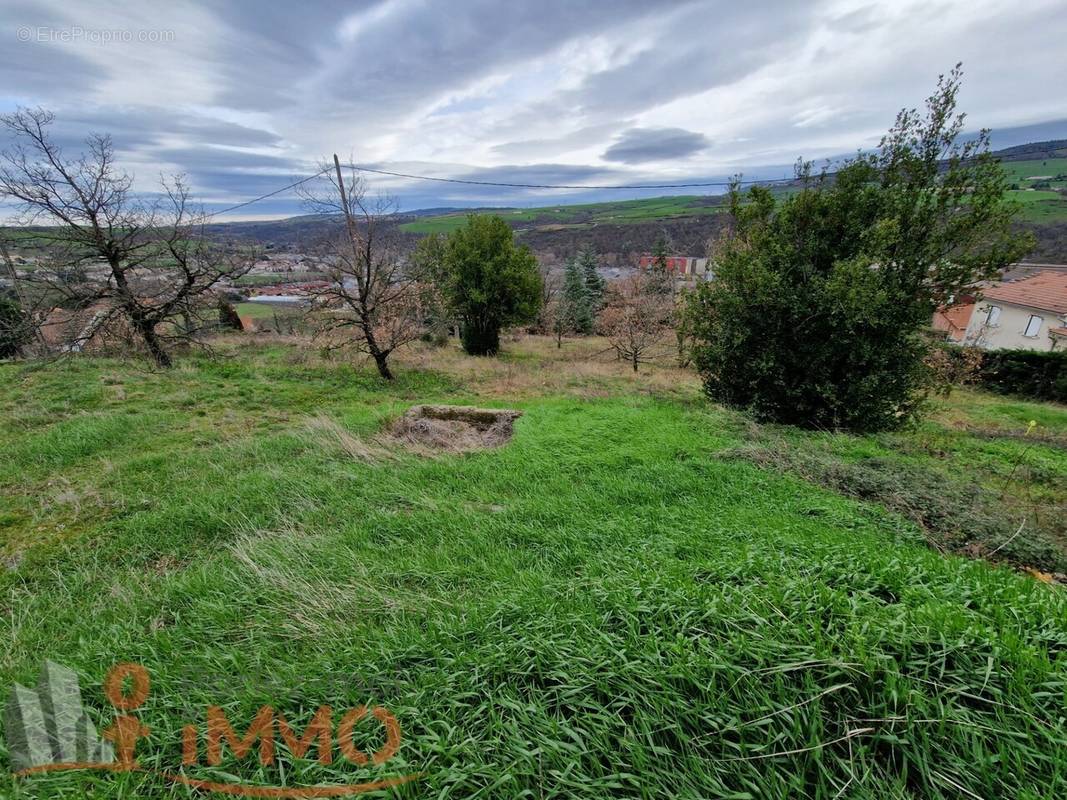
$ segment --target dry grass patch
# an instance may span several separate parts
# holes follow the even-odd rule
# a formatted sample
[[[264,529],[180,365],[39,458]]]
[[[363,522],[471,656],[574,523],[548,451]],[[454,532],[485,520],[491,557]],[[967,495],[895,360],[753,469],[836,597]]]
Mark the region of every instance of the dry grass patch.
[[[436,371],[453,377],[480,397],[505,397],[549,395],[576,395],[589,399],[630,394],[650,394],[658,396],[696,396],[700,391],[700,378],[694,371],[677,367],[673,358],[665,356],[657,363],[644,366],[636,375],[629,365],[617,359],[605,338],[594,336],[565,340],[562,348],[557,348],[554,338],[534,335],[517,335],[505,339],[501,354],[496,357],[473,357],[466,354],[453,341],[442,348],[420,343],[395,354],[396,363],[401,367]]]
[[[408,410],[391,428],[391,436],[409,449],[417,452],[426,451],[460,453],[500,447],[512,438],[515,419],[522,415],[521,411],[512,410],[486,409],[464,406],[432,405],[417,405]]]
[[[306,421],[307,429],[318,442],[340,451],[352,459],[364,463],[373,463],[394,458],[396,456],[376,438],[369,441],[353,434],[336,420],[324,414],[319,414]]]
[[[396,459],[398,448],[419,455],[457,454],[500,447],[512,438],[514,420],[522,415],[522,411],[443,405],[416,405],[378,434],[368,439],[355,435],[336,420],[322,413],[306,421],[307,428],[318,443],[341,452],[353,460],[368,464]]]

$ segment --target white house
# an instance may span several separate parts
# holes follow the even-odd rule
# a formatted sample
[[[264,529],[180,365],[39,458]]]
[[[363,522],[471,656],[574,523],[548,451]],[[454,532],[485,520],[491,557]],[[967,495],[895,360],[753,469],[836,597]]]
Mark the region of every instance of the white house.
[[[982,289],[982,296],[971,315],[964,338],[964,342],[990,349],[1026,349],[1044,351],[1067,349],[1067,273],[1052,271],[1042,271],[1027,278]]]

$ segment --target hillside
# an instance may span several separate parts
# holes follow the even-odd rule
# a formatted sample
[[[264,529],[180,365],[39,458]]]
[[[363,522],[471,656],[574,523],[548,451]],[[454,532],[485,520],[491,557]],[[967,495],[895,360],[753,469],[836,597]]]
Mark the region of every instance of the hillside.
[[[696,375],[666,365],[639,373],[596,355],[603,341],[510,340],[500,359],[472,359],[453,349],[418,348],[402,357],[394,385],[291,341],[243,338],[220,343],[222,359],[187,357],[169,373],[107,358],[0,367],[0,484],[2,488],[0,683],[33,680],[43,654],[85,675],[88,697],[103,719],[113,715],[96,688],[107,663],[137,661],[151,674],[151,699],[136,713],[152,734],[137,752],[148,770],[182,763],[181,729],[220,704],[241,732],[265,702],[303,731],[317,704],[383,706],[399,720],[403,747],[382,767],[296,756],[279,738],[276,766],[232,758],[224,771],[199,764],[182,770],[192,776],[255,784],[342,784],[416,772],[418,779],[389,796],[459,798],[559,797],[833,797],[854,782],[866,798],[1062,797],[1067,778],[1064,677],[1067,672],[1067,601],[1061,588],[1011,569],[944,553],[946,543],[912,521],[975,495],[1010,511],[994,539],[971,550],[988,553],[1012,535],[1016,501],[1052,520],[1065,492],[1067,409],[968,393],[950,399],[918,430],[868,437],[786,431],[754,423],[701,400]],[[514,439],[499,449],[464,454],[409,451],[381,437],[387,423],[415,402],[471,403],[522,409]],[[190,794],[151,773],[68,772],[16,779],[4,771],[0,796],[180,798]],[[805,470],[768,460],[771,453],[815,459],[854,483],[855,495],[813,483]],[[358,734],[368,753],[381,744],[372,719]]]
[[[549,232],[564,229],[579,232],[598,225],[613,225],[662,223],[668,226],[680,220],[697,220],[722,212],[724,199],[720,196],[678,196],[582,205],[553,205],[536,208],[495,210],[518,231]],[[1024,145],[999,152],[1012,187],[1010,197],[1021,204],[1020,222],[1040,224],[1067,222],[1067,188],[1067,140]],[[401,224],[401,230],[417,234],[446,233],[462,224],[466,211],[456,211]]]
[[[680,195],[573,205],[560,203],[530,208],[488,207],[473,209],[425,209],[397,214],[394,221],[409,248],[423,235],[453,231],[473,212],[500,214],[533,251],[550,260],[566,257],[586,243],[592,243],[603,256],[623,262],[652,248],[657,239],[665,237],[676,252],[698,255],[729,223],[722,195]],[[1037,243],[1031,259],[1067,263],[1067,139],[1028,144],[999,151],[1012,188],[1008,195],[1019,204],[1018,225],[1033,232]],[[256,242],[272,249],[300,252],[338,224],[337,220],[319,215],[305,215],[285,219],[210,224],[208,230],[219,237]],[[14,230],[16,253],[21,241],[32,247],[32,233]],[[782,183],[774,191],[791,191],[791,186]]]

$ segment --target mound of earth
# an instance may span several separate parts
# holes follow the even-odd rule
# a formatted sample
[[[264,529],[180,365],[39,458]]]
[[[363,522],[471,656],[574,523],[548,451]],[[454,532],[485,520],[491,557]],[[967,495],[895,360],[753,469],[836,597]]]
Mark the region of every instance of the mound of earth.
[[[513,434],[513,422],[524,412],[507,409],[489,409],[465,406],[433,405],[418,405],[411,408],[392,426],[391,435],[402,443],[416,449],[425,448],[442,451],[463,452],[499,447],[509,441]]]

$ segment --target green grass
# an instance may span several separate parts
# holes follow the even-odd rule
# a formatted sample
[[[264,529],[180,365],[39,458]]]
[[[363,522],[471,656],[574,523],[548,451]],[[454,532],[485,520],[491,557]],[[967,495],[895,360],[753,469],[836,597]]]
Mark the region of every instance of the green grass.
[[[526,209],[499,209],[492,212],[521,227],[565,225],[622,224],[708,215],[722,212],[724,206],[707,204],[710,199],[696,196],[675,196],[626,201],[570,205],[555,205]],[[461,227],[466,221],[466,213],[461,212],[425,218],[399,226],[404,231],[421,234],[448,233]]]
[[[572,205],[560,204],[528,209],[501,209],[493,211],[520,228],[562,225],[568,227],[587,226],[593,224],[623,224],[675,219],[721,213],[726,209],[722,204],[708,204],[720,198],[689,196],[676,196],[614,202]],[[1067,158],[1003,162],[1009,183],[1018,185],[1020,189],[1007,193],[1021,204],[1019,219],[1040,224],[1067,221],[1067,197],[1054,191],[1029,189],[1035,182],[1026,179],[1033,176],[1067,176]],[[416,234],[449,233],[464,225],[467,214],[460,212],[425,218],[401,225],[402,230]],[[1067,189],[1067,178],[1049,182],[1053,189]],[[780,194],[792,191],[786,187],[775,190]]]
[[[1051,189],[1067,189],[1067,158],[1054,158],[1042,160],[1016,161],[1002,162],[1009,184],[1017,185],[1019,189],[1008,193],[1010,198],[1020,203],[1021,207],[1018,218],[1024,221],[1041,224],[1067,221],[1067,195],[1048,189],[1032,189],[1039,182],[1028,179],[1033,177],[1048,176],[1052,178],[1048,183]]]
[[[188,770],[189,775],[288,785],[343,783],[417,771],[423,778],[394,792],[400,797],[980,797],[1060,798],[1067,788],[1067,601],[1061,589],[999,567],[933,552],[913,524],[879,505],[859,502],[726,455],[747,440],[745,420],[708,405],[688,386],[664,392],[653,374],[634,379],[586,374],[571,390],[539,389],[550,351],[485,362],[450,355],[439,372],[403,366],[394,385],[346,364],[320,361],[290,347],[245,345],[216,362],[187,356],[168,374],[117,361],[74,360],[41,367],[0,365],[0,521],[9,571],[0,572],[0,684],[31,683],[46,656],[77,669],[99,724],[111,717],[98,685],[112,662],[134,659],[150,669],[153,690],[139,715],[152,731],[136,752],[143,767],[170,770],[180,765],[180,727],[203,718],[206,704],[222,705],[245,726],[259,705],[269,702],[302,727],[317,705],[382,704],[398,716],[405,740],[398,756],[378,769],[295,759],[280,747],[282,767],[263,768],[250,759]],[[497,451],[429,459],[406,455],[364,464],[307,422],[323,415],[364,438],[414,402],[501,404],[524,409],[513,441]],[[0,795],[16,797],[191,797],[143,774],[56,773],[24,779],[0,778]],[[989,444],[955,423],[1002,426],[1005,432],[1044,409],[1048,425],[1063,425],[1063,409],[965,395],[928,423],[953,449]],[[907,445],[873,437],[841,437],[832,444],[843,453]]]
[[[300,309],[294,310],[291,305],[282,303],[258,302],[245,302],[236,304],[235,308],[241,316],[257,320],[262,319],[272,320],[276,315],[283,315],[300,313]]]
[[[739,456],[784,472],[797,473],[849,496],[876,501],[919,523],[934,547],[1007,561],[1020,567],[1067,573],[1067,522],[1062,513],[1067,503],[1067,407],[1022,401],[1009,401],[974,392],[957,390],[955,398],[938,403],[932,417],[908,431],[864,436],[807,432],[784,427],[748,426],[748,443],[738,450]]]
[[[1034,190],[1007,191],[1008,197],[1021,205],[1017,218],[1023,221],[1038,223],[1046,223],[1061,222],[1067,220],[1067,197],[1054,191]]]
[[[1036,182],[1029,180],[1030,177],[1049,176],[1054,180],[1049,181],[1052,186],[1062,188],[1067,187],[1067,158],[1054,158],[1042,160],[1016,161],[1001,162],[1007,174],[1009,182],[1016,182],[1025,188]],[[1057,180],[1057,176],[1066,176]]]

